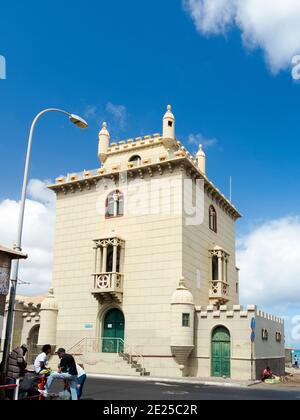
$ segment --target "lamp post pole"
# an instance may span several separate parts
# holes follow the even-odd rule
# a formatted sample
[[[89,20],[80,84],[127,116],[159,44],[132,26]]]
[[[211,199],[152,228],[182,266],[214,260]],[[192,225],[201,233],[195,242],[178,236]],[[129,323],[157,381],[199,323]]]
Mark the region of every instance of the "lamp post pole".
[[[19,214],[16,243],[14,246],[14,250],[22,252],[22,239],[24,219],[29,172],[30,160],[33,138],[35,128],[38,121],[43,115],[49,112],[56,112],[64,114],[68,116],[71,122],[81,128],[87,128],[88,124],[82,118],[59,109],[51,108],[44,110],[37,115],[33,121],[31,127],[29,137],[23,182],[23,183]],[[19,259],[12,262],[11,279],[11,283],[9,303],[7,314],[6,330],[1,368],[2,373],[6,374],[7,370],[7,366],[11,343],[16,298],[16,294],[19,270]]]

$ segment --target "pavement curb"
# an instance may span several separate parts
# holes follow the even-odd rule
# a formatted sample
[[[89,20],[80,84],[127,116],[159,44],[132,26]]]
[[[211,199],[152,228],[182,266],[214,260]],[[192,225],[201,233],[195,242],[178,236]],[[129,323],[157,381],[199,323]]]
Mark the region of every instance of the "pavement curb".
[[[198,380],[184,379],[165,378],[157,377],[143,377],[123,376],[104,374],[88,374],[88,378],[99,379],[108,379],[125,381],[140,382],[154,382],[174,384],[180,384],[199,385],[210,386],[214,387],[235,388],[242,388],[246,389],[255,384],[251,383],[252,384],[243,384],[237,383],[219,382]]]

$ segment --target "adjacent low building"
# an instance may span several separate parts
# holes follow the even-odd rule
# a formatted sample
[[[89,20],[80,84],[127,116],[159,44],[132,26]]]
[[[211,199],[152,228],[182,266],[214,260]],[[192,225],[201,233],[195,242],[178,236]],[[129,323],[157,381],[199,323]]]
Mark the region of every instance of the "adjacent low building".
[[[0,245],[0,348],[1,346],[1,337],[3,328],[5,308],[6,301],[10,286],[10,278],[11,266],[12,260],[22,259],[26,259],[28,256],[20,252],[15,251]]]

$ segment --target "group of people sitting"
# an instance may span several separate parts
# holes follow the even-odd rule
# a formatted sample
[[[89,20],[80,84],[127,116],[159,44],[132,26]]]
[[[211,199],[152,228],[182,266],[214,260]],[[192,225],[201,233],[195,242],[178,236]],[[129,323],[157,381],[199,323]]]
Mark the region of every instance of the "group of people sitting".
[[[57,380],[63,380],[65,384],[65,390],[70,392],[72,400],[77,400],[81,398],[87,377],[83,365],[76,364],[74,357],[71,355],[67,354],[65,349],[59,348],[56,353],[60,360],[57,372],[52,372],[48,367],[48,361],[52,353],[52,346],[47,344],[48,345],[43,346],[42,351],[36,358],[34,362],[34,371],[37,376],[41,377],[44,375],[47,379],[45,389],[39,391],[45,398],[48,396],[53,384]],[[28,351],[28,347],[25,344],[11,351],[8,362],[7,383],[8,385],[15,384],[17,379],[19,379],[25,376],[27,366],[26,355]]]

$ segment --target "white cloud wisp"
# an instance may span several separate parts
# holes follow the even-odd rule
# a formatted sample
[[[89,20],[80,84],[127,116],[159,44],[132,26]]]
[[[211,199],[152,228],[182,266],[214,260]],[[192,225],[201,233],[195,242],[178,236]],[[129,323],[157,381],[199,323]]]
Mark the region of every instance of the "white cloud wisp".
[[[26,203],[26,208],[24,222],[23,245],[23,252],[28,253],[28,260],[22,261],[21,260],[19,278],[21,282],[30,283],[18,286],[18,294],[25,295],[31,295],[44,294],[51,284],[52,273],[53,251],[54,228],[55,218],[55,195],[45,187],[47,183],[39,180],[30,180],[28,191],[29,198]],[[11,247],[15,240],[19,209],[19,203],[9,199],[0,202],[0,243]]]
[[[199,33],[206,36],[211,35],[224,35],[235,27],[239,28],[244,46],[248,49],[261,49],[264,53],[267,64],[271,71],[275,73],[291,67],[291,61],[293,56],[300,53],[300,0],[192,0],[183,0],[184,7],[191,16]]]
[[[264,307],[274,308],[279,307],[300,312],[300,218],[298,217],[288,217],[277,220],[267,222],[239,240],[238,261],[238,265],[241,270],[240,276],[241,288],[241,299],[243,303],[256,303]]]

